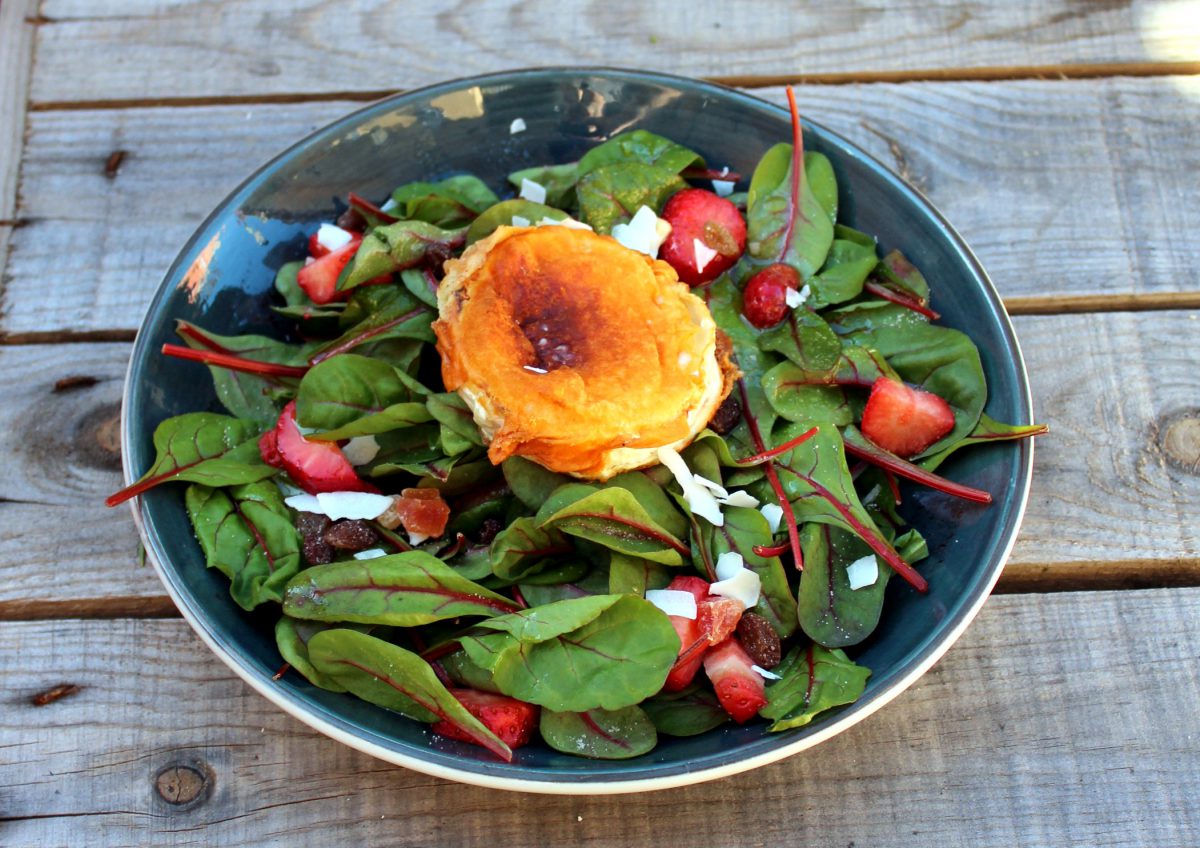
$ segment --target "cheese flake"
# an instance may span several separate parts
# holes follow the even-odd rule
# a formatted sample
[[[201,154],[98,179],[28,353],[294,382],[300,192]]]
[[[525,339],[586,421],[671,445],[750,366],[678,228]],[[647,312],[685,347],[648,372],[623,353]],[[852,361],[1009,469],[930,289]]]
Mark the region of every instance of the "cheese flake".
[[[387,555],[386,551],[381,548],[371,548],[353,553],[353,558],[357,560],[364,560],[382,557]]]
[[[322,223],[317,232],[317,241],[328,250],[333,252],[350,243],[354,236],[347,230],[332,224]]]
[[[760,511],[767,520],[772,533],[778,532],[784,513],[783,509],[779,504],[769,503],[761,506]]]
[[[528,227],[532,224],[529,219],[522,216],[514,215],[511,218],[511,225],[515,227]]]
[[[664,446],[659,448],[657,452],[659,461],[670,470],[681,487],[690,511],[694,514],[703,517],[716,526],[723,526],[724,519],[719,506],[712,492],[697,482],[696,478],[677,451],[672,448]]]
[[[545,203],[547,195],[545,187],[538,183],[523,177],[519,197],[538,203]]]
[[[351,438],[342,448],[343,453],[352,466],[361,466],[370,462],[379,454],[380,446],[373,435],[368,435]]]
[[[747,492],[743,491],[734,491],[724,498],[718,498],[720,504],[727,506],[747,508],[753,509],[759,507],[759,500]]]
[[[562,220],[551,218],[547,216],[536,222],[536,226],[561,226],[573,229],[577,229],[593,231],[591,226],[568,216]]]
[[[693,238],[693,247],[696,267],[698,272],[702,272],[711,262],[718,255],[717,251],[711,248],[698,238]]]
[[[721,197],[727,197],[733,193],[736,184],[734,181],[715,179],[711,181],[714,193]]]
[[[510,127],[510,135],[514,135],[524,131],[527,129],[526,123],[523,118],[518,117],[511,122]]]
[[[782,676],[759,666],[756,663],[751,666],[752,671],[753,671],[762,677],[769,680],[778,680],[782,679]]]
[[[877,582],[879,574],[878,562],[874,554],[870,554],[855,561],[846,567],[847,576],[851,590],[856,590],[873,585]]]
[[[734,551],[728,551],[720,555],[717,560],[715,566],[715,570],[718,580],[726,580],[731,578],[744,568],[744,560],[741,554]]]
[[[645,599],[669,616],[675,616],[694,620],[697,615],[697,607],[695,596],[689,591],[663,589],[661,590],[646,590]]]
[[[650,207],[642,205],[628,222],[615,225],[611,231],[612,237],[625,247],[656,258],[660,247],[670,233],[671,225],[658,217]]]
[[[758,604],[761,593],[761,579],[757,573],[743,567],[732,576],[726,579],[711,584],[709,588],[710,594],[732,598],[740,601],[747,610]]]

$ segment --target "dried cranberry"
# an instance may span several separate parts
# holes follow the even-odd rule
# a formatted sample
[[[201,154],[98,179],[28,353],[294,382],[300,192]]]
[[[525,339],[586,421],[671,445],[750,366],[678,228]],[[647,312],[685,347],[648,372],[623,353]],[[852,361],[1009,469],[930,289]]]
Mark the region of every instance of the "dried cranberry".
[[[799,273],[790,266],[779,262],[768,266],[759,271],[750,278],[743,292],[743,314],[752,325],[760,329],[766,329],[774,326],[784,319],[788,310],[786,299],[788,289],[798,289],[800,282]]]
[[[344,519],[336,522],[324,532],[323,537],[326,543],[340,550],[351,551],[361,551],[379,543],[379,536],[365,521]]]
[[[707,426],[720,435],[725,436],[734,429],[740,421],[742,413],[740,401],[735,395],[729,394],[718,408]]]
[[[766,669],[772,668],[780,663],[782,656],[782,649],[780,637],[768,620],[756,613],[746,612],[737,625],[737,637],[745,650],[759,667]]]
[[[295,522],[296,527],[302,538],[302,550],[305,561],[311,565],[316,565],[328,563],[332,561],[334,550],[323,538],[323,534],[331,525],[330,519],[326,516],[318,514],[305,512],[298,512]]]
[[[367,223],[365,219],[357,209],[350,207],[337,218],[336,224],[343,229],[353,232],[361,232],[365,231]]]

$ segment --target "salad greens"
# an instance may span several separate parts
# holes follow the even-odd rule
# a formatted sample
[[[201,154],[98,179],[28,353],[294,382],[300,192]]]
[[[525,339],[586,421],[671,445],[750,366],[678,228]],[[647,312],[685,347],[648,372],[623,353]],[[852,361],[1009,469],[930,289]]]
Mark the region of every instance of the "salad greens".
[[[987,389],[978,351],[965,333],[933,324],[929,283],[898,251],[880,258],[873,238],[839,223],[835,169],[821,153],[804,152],[797,118],[792,140],[769,149],[747,183],[745,252],[727,272],[697,288],[731,345],[742,376],[730,400],[736,417],[728,426],[704,431],[682,455],[687,470],[717,494],[745,493],[720,507],[721,524],[695,512],[690,494],[665,466],[629,472],[603,483],[578,481],[516,456],[494,467],[467,404],[442,387],[432,331],[442,261],[504,225],[577,221],[605,234],[646,205],[657,214],[707,166],[699,153],[642,129],[624,133],[588,151],[578,162],[549,164],[508,174],[513,190],[533,181],[545,189],[545,203],[502,197],[474,174],[401,185],[382,208],[356,197],[343,221],[352,243],[278,269],[276,312],[296,323],[299,342],[256,335],[225,337],[180,321],[181,341],[163,351],[208,365],[226,415],[196,411],[163,422],[153,436],[157,459],[138,482],[108,499],[111,506],[169,480],[187,482],[184,501],[207,564],[228,576],[234,601],[246,610],[275,609],[278,649],[291,669],[319,688],[348,693],[421,722],[434,722],[508,760],[522,741],[494,718],[504,695],[541,708],[538,733],[556,751],[598,758],[630,758],[652,751],[659,735],[686,736],[707,732],[740,715],[727,704],[715,635],[751,647],[755,637],[731,619],[722,631],[707,591],[732,557],[760,587],[745,613],[775,645],[777,667],[750,685],[766,692],[755,709],[773,732],[798,727],[861,696],[871,672],[842,650],[866,641],[884,613],[885,588],[895,574],[920,591],[926,582],[913,565],[928,553],[920,533],[898,517],[896,475],[982,502],[989,496],[932,473],[962,446],[1030,436],[1045,428],[1004,425],[983,415]],[[904,381],[946,400],[954,427],[909,461],[879,446],[859,430],[868,393],[878,380]],[[770,264],[789,265],[805,288],[779,324],[761,330],[744,318],[746,281]],[[695,580],[704,638],[684,637],[691,625],[646,598]],[[301,490],[362,492],[344,517],[319,513],[321,497],[295,499]],[[326,295],[314,301],[311,277],[341,249]],[[354,517],[381,490],[392,494],[388,511]],[[878,576],[856,586],[847,567],[865,562]],[[671,683],[689,663],[694,676],[703,656],[706,674]],[[343,486],[318,485],[335,466]],[[470,694],[499,699],[477,708]]]

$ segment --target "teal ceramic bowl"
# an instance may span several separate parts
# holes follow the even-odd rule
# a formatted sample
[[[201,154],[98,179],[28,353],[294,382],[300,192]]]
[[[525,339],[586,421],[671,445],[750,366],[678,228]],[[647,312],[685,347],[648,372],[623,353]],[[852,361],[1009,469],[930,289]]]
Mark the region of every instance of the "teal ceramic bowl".
[[[170,269],[149,308],[132,353],[124,404],[123,443],[126,479],[136,479],[153,462],[152,432],[163,419],[186,411],[219,410],[205,367],[159,355],[161,344],[174,340],[174,320],[182,318],[220,333],[282,332],[268,307],[274,271],[284,261],[303,256],[306,235],[350,190],[370,198],[384,197],[398,184],[467,170],[502,191],[507,172],[535,164],[570,161],[617,132],[640,127],[665,135],[746,176],[769,146],[790,138],[787,112],[747,94],[698,81],[650,73],[601,69],[538,69],[459,80],[392,97],[339,119],[278,156],[243,183],[203,222]],[[664,738],[651,754],[625,761],[593,761],[565,756],[538,744],[520,750],[508,765],[483,750],[432,735],[425,726],[356,699],[315,688],[295,673],[271,680],[281,663],[273,636],[274,616],[247,614],[233,603],[225,576],[206,568],[184,511],[182,486],[163,486],[138,499],[133,509],[149,556],[180,611],[216,654],[262,695],[321,732],[381,759],[436,776],[486,786],[537,792],[591,794],[650,790],[698,782],[745,771],[802,751],[862,720],[900,694],[943,655],[981,608],[1012,548],[1026,502],[1032,466],[1032,445],[1025,442],[983,447],[957,454],[944,470],[949,476],[993,493],[995,503],[984,509],[926,490],[911,489],[905,500],[930,544],[931,556],[920,566],[931,587],[924,596],[892,580],[882,622],[873,637],[853,653],[873,672],[863,698],[799,730],[769,735],[765,723],[726,727],[695,738]],[[899,248],[929,277],[944,323],[970,333],[981,351],[990,391],[987,414],[1020,424],[1031,422],[1030,394],[1017,340],[997,293],[965,243],[924,197],[854,145],[814,123],[806,122],[805,146],[830,156],[837,173],[845,222],[878,236],[882,249]],[[527,130],[510,135],[510,124],[523,118]]]

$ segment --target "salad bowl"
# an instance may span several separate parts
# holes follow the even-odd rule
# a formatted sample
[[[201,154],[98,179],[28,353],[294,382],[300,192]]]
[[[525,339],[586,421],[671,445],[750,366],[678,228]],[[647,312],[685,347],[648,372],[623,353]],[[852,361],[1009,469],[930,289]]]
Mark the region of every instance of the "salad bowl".
[[[127,482],[136,479],[154,460],[152,435],[159,422],[185,412],[221,409],[210,382],[196,380],[196,366],[158,354],[173,339],[177,320],[187,320],[219,334],[281,334],[284,326],[269,308],[275,271],[283,262],[302,256],[307,236],[349,190],[365,197],[384,197],[395,185],[470,171],[502,191],[506,173],[535,165],[571,161],[617,133],[639,128],[659,133],[699,152],[709,163],[747,176],[768,148],[791,137],[788,112],[747,94],[708,83],[654,73],[601,69],[536,69],[457,80],[386,99],[334,121],[261,167],[217,207],[182,250],[153,298],[133,348],[123,406],[122,443]],[[873,672],[861,698],[798,729],[771,734],[761,722],[719,728],[696,737],[664,739],[653,752],[627,761],[577,759],[538,745],[520,749],[511,763],[497,761],[486,751],[433,735],[426,726],[344,694],[317,689],[296,673],[273,679],[280,665],[271,616],[244,612],[230,597],[226,578],[206,566],[177,486],[152,489],[133,502],[134,516],[150,559],[178,608],[210,649],[253,688],[290,714],[336,740],[387,761],[436,776],[489,787],[533,792],[595,794],[663,789],[736,774],[803,751],[861,721],[902,693],[946,652],[980,610],[1012,549],[1026,503],[1032,466],[1031,442],[986,445],[952,457],[942,469],[950,476],[991,492],[995,501],[987,508],[961,504],[936,491],[907,490],[903,510],[928,540],[930,555],[920,566],[931,587],[923,595],[893,580],[879,628],[851,654]],[[805,146],[830,158],[839,183],[839,215],[850,225],[876,235],[883,252],[899,248],[930,279],[943,324],[967,332],[979,348],[989,389],[987,415],[1021,425],[1031,422],[1030,392],[1016,337],[997,293],[963,240],[923,196],[851,143],[806,119]]]

